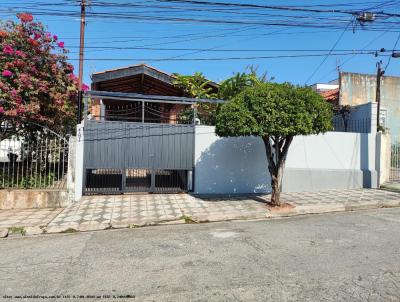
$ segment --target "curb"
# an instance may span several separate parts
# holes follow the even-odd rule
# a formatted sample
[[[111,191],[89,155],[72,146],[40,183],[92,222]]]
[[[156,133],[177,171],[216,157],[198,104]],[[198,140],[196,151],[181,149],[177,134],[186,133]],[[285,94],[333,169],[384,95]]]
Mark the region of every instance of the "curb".
[[[180,217],[176,219],[153,222],[145,222],[138,224],[124,222],[98,223],[91,222],[79,225],[75,224],[60,226],[36,226],[18,227],[23,228],[24,232],[20,234],[13,234],[12,227],[8,228],[0,228],[0,238],[20,236],[26,236],[46,234],[69,233],[96,231],[111,229],[139,228],[148,226],[163,225],[171,225],[214,222],[220,222],[238,220],[269,219],[274,218],[316,214],[346,212],[361,210],[368,210],[384,208],[393,208],[400,207],[400,200],[377,203],[367,203],[355,205],[335,204],[331,204],[317,207],[311,206],[297,206],[289,210],[280,212],[272,212],[266,209],[265,214],[261,215],[244,216],[231,217],[223,215],[211,217],[198,217],[192,216],[184,219]]]

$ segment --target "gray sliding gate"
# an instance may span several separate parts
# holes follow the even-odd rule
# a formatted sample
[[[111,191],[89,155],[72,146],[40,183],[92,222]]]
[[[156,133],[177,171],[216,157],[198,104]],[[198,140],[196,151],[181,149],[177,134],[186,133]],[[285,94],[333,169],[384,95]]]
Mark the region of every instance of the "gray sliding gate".
[[[108,194],[130,192],[177,192],[190,190],[191,175],[194,159],[194,125],[178,124],[180,125],[102,121],[85,120],[83,134],[84,148],[85,194],[98,193]]]

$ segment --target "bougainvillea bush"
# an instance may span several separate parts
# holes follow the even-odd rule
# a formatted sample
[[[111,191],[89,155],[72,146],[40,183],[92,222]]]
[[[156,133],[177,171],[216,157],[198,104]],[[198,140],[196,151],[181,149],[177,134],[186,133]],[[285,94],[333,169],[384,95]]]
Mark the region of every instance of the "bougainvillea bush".
[[[73,72],[73,66],[67,62],[67,51],[64,47],[64,43],[56,36],[47,31],[43,24],[35,21],[32,15],[27,13],[17,14],[18,22],[10,21],[0,22],[0,116],[1,128],[0,140],[8,137],[21,129],[36,131],[41,128],[36,125],[41,125],[61,134],[71,132],[75,123],[78,81]]]

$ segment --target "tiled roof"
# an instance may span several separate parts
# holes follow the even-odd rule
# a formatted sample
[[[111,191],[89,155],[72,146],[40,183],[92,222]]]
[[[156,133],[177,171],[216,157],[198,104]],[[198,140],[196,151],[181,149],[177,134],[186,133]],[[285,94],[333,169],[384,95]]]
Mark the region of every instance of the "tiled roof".
[[[337,89],[328,90],[328,91],[319,92],[322,97],[327,101],[334,101],[338,100],[339,96],[339,88],[335,88]]]

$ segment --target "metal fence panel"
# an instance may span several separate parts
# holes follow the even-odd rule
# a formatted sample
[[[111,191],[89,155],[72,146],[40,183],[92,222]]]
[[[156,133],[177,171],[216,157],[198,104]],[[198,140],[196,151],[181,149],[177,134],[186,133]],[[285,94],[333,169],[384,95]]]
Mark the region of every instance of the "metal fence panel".
[[[391,169],[390,180],[396,182],[400,182],[400,142],[396,142],[392,144],[391,157]]]
[[[14,137],[4,140],[0,142],[0,188],[25,189],[65,189],[67,181],[68,157],[68,139],[50,134],[50,135],[40,133],[32,140],[27,140],[22,138]]]
[[[149,124],[118,122],[85,121],[84,134],[85,166],[89,169],[110,169],[139,168],[191,170],[193,165],[194,151],[193,141],[194,139],[194,125],[186,125]]]
[[[371,131],[371,120],[372,119],[368,118],[353,120],[346,120],[346,121],[341,118],[336,116],[333,120],[334,131],[339,132],[343,132],[364,133],[370,133]]]

